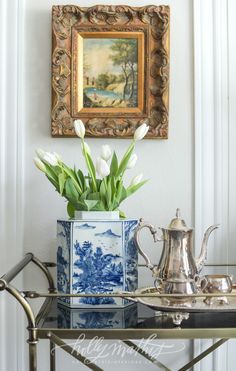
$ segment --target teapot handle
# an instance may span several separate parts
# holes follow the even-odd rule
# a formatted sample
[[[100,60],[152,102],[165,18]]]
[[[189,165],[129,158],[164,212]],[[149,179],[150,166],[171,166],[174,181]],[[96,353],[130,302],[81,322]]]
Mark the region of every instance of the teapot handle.
[[[142,249],[140,245],[139,239],[139,235],[140,231],[144,228],[148,228],[153,236],[154,242],[161,241],[163,241],[163,238],[158,236],[156,228],[151,224],[147,222],[146,222],[141,218],[139,223],[136,229],[134,236],[135,243],[140,254],[144,259],[146,264],[145,265],[151,270],[153,270],[154,266],[147,255]]]

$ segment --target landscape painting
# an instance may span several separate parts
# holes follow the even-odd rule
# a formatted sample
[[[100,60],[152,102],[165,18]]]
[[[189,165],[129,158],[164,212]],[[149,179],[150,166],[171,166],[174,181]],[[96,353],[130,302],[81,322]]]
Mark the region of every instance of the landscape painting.
[[[149,126],[149,130],[145,138],[150,139],[168,139],[169,103],[169,61],[170,39],[170,7],[162,5],[158,6],[151,5],[136,7],[125,5],[99,5],[84,7],[76,5],[53,5],[52,10],[52,96],[51,129],[52,137],[75,137],[74,121],[80,119],[85,125],[87,137],[108,138],[132,138],[136,129],[145,121]]]
[[[83,38],[83,108],[94,108],[98,107],[105,108],[134,108],[138,107],[138,38],[101,38],[98,37],[94,38]]]

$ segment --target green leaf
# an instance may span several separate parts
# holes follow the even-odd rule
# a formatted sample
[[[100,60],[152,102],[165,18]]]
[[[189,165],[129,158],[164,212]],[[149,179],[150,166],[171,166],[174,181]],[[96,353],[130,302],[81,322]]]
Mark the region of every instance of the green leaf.
[[[84,191],[83,183],[82,183],[77,171],[75,167],[74,168],[74,174],[77,181],[82,191]]]
[[[59,192],[60,194],[59,185],[58,181],[56,181],[52,178],[50,178],[46,173],[46,176],[51,183],[53,184],[57,191],[58,192]]]
[[[66,174],[70,177],[73,182],[74,185],[76,189],[79,193],[82,193],[82,190],[78,182],[77,176],[75,174],[73,170],[63,163],[62,166],[62,168]]]
[[[74,218],[75,210],[75,209],[71,202],[68,202],[67,207],[67,212],[70,218]]]
[[[93,192],[95,193],[91,193],[87,195],[87,199],[90,200],[98,200],[99,202],[100,198],[100,193],[98,192]]]
[[[60,166],[53,166],[52,169],[57,176],[62,172],[62,171]]]
[[[115,176],[117,172],[118,168],[118,161],[116,153],[114,151],[112,158],[110,166],[110,174]]]
[[[135,144],[133,143],[132,142],[125,154],[120,164],[116,174],[117,177],[121,175],[122,175],[126,168],[129,160],[132,154]]]
[[[44,162],[44,163],[46,170],[46,174],[49,180],[52,179],[59,184],[58,182],[58,178],[57,174],[56,174],[54,169],[51,166]]]
[[[62,167],[68,175],[72,178],[76,180],[76,177],[73,170],[65,164],[63,162]]]
[[[66,179],[64,173],[62,173],[64,172],[60,173],[58,177],[59,183],[59,189],[61,196],[63,193],[64,187]]]
[[[96,179],[97,190],[98,188],[99,190],[102,180],[100,179]]]
[[[67,196],[64,197],[73,205],[73,206],[75,210],[80,210],[87,211],[87,205],[85,203],[78,200],[76,202],[76,200],[71,198]]]
[[[86,182],[83,172],[79,169],[77,173],[77,177],[80,182],[82,189],[85,191],[87,187],[86,184]]]
[[[95,179],[96,177],[96,172],[94,164],[92,159],[89,153],[87,153],[87,156],[90,167],[92,171],[92,173],[94,177]]]
[[[129,187],[126,189],[127,197],[128,197],[138,190],[141,187],[146,183],[149,181],[147,180],[143,180],[145,181],[140,182],[137,184],[133,186]]]
[[[124,186],[123,185],[122,190],[119,202],[120,204],[123,200],[124,202],[124,198],[125,200],[128,196],[127,192]]]
[[[86,200],[85,198],[84,203],[86,204],[87,208],[88,212],[89,211],[95,207],[95,205],[99,202],[96,200],[88,200],[88,199]]]
[[[96,205],[94,206],[93,210],[96,211],[105,211],[106,209],[103,203],[101,202],[103,201],[98,201]]]
[[[107,202],[108,210],[111,210],[112,195],[111,190],[111,184],[109,179],[107,179],[107,187],[106,198]]]
[[[120,203],[118,202],[116,198],[114,198],[112,208],[112,210],[117,210],[117,208],[118,208]]]
[[[111,209],[114,210],[115,198],[117,189],[116,188],[116,181],[114,176],[109,176],[111,188]]]
[[[67,178],[67,179],[65,183],[65,193],[66,197],[75,201],[76,202],[78,201],[79,197],[79,195],[77,190],[71,178]]]
[[[105,179],[103,179],[101,183],[99,191],[100,195],[100,198],[104,205],[106,204],[106,192]]]
[[[116,181],[114,176],[112,176],[110,177],[111,181],[111,186],[112,198],[114,198],[116,193]]]
[[[88,188],[87,190],[83,192],[80,196],[80,199],[84,201],[87,197],[89,190]]]
[[[123,184],[122,178],[120,181],[119,179],[116,195],[116,199],[119,204],[120,202],[122,192]]]

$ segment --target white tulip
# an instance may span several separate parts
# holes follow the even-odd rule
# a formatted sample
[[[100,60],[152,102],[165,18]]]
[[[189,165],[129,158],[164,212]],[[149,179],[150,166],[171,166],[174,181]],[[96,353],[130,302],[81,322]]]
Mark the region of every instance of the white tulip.
[[[145,123],[144,123],[136,129],[134,133],[134,141],[138,141],[144,138],[144,137],[147,133],[149,129],[149,126]]]
[[[130,187],[134,186],[141,182],[142,178],[143,178],[143,174],[141,173],[138,175],[137,175],[131,180]]]
[[[104,159],[100,158],[98,158],[96,164],[96,170],[98,175],[102,178],[103,178],[108,175],[110,174],[110,169],[107,163]]]
[[[59,162],[61,162],[62,161],[60,155],[58,153],[54,152],[53,153],[53,154],[56,158],[58,161]]]
[[[43,172],[46,173],[46,168],[44,164],[40,159],[41,158],[35,157],[34,160],[34,162],[37,168]]]
[[[81,144],[82,150],[85,150],[90,156],[91,154],[91,150],[89,146],[86,142],[82,143]]]
[[[74,123],[75,133],[76,131],[77,136],[83,139],[85,135],[85,127],[82,121],[80,120],[75,120]]]
[[[135,165],[137,161],[138,158],[136,154],[132,154],[130,158],[126,167],[128,169],[132,169]]]
[[[42,160],[44,155],[45,155],[46,152],[40,148],[39,148],[35,151],[39,159]]]
[[[112,151],[109,145],[102,145],[101,156],[102,159],[106,161],[108,161],[110,158],[112,154]]]
[[[53,153],[47,152],[46,151],[42,159],[42,160],[49,164],[49,165],[56,166],[58,165],[58,161],[56,156]]]

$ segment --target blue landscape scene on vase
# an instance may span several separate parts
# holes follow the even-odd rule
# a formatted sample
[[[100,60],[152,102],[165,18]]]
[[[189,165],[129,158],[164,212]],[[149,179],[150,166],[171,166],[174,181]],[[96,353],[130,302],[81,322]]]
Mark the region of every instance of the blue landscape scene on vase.
[[[81,245],[77,240],[74,246],[74,252],[78,259],[74,261],[74,267],[79,269],[79,274],[74,270],[73,277],[73,290],[79,293],[83,292],[86,293],[107,293],[112,292],[115,288],[123,285],[123,266],[121,261],[116,261],[121,259],[121,256],[117,254],[105,253],[101,247],[95,247],[95,251],[92,242],[84,241]],[[81,297],[80,302],[86,304],[115,304],[114,298],[92,297],[82,298]]]
[[[99,233],[95,233],[95,236],[105,237],[112,238],[121,238],[121,236],[114,233],[113,233],[111,229],[106,230],[105,232]]]
[[[126,221],[124,222],[125,230],[125,242],[124,240],[125,248],[125,261],[126,269],[125,286],[125,290],[128,291],[134,291],[137,289],[138,285],[138,253],[137,248],[134,241],[134,235],[137,224],[137,220],[129,220],[131,221]]]
[[[57,255],[57,287],[59,292],[70,293],[70,278],[69,280],[70,274],[70,249],[69,249],[71,238],[71,230],[70,223],[64,221],[60,221],[57,225],[57,240],[58,244]],[[69,304],[70,302],[70,298],[61,298],[61,300]]]
[[[90,229],[94,229],[97,227],[95,226],[87,224],[89,223],[84,223],[84,224],[76,226],[76,229],[84,229],[85,230]]]
[[[137,261],[138,255],[134,240],[134,234],[138,221],[134,220],[108,221],[79,221],[75,220],[65,221],[59,220],[57,230],[57,259],[58,291],[64,293],[69,293],[73,294],[78,293],[92,294],[103,293],[112,293],[124,290],[133,291],[137,288],[137,274],[138,266]],[[121,298],[99,297],[86,297],[82,298],[60,298],[60,301],[73,307],[94,306],[103,306],[107,307],[122,306],[132,303],[130,301]]]

